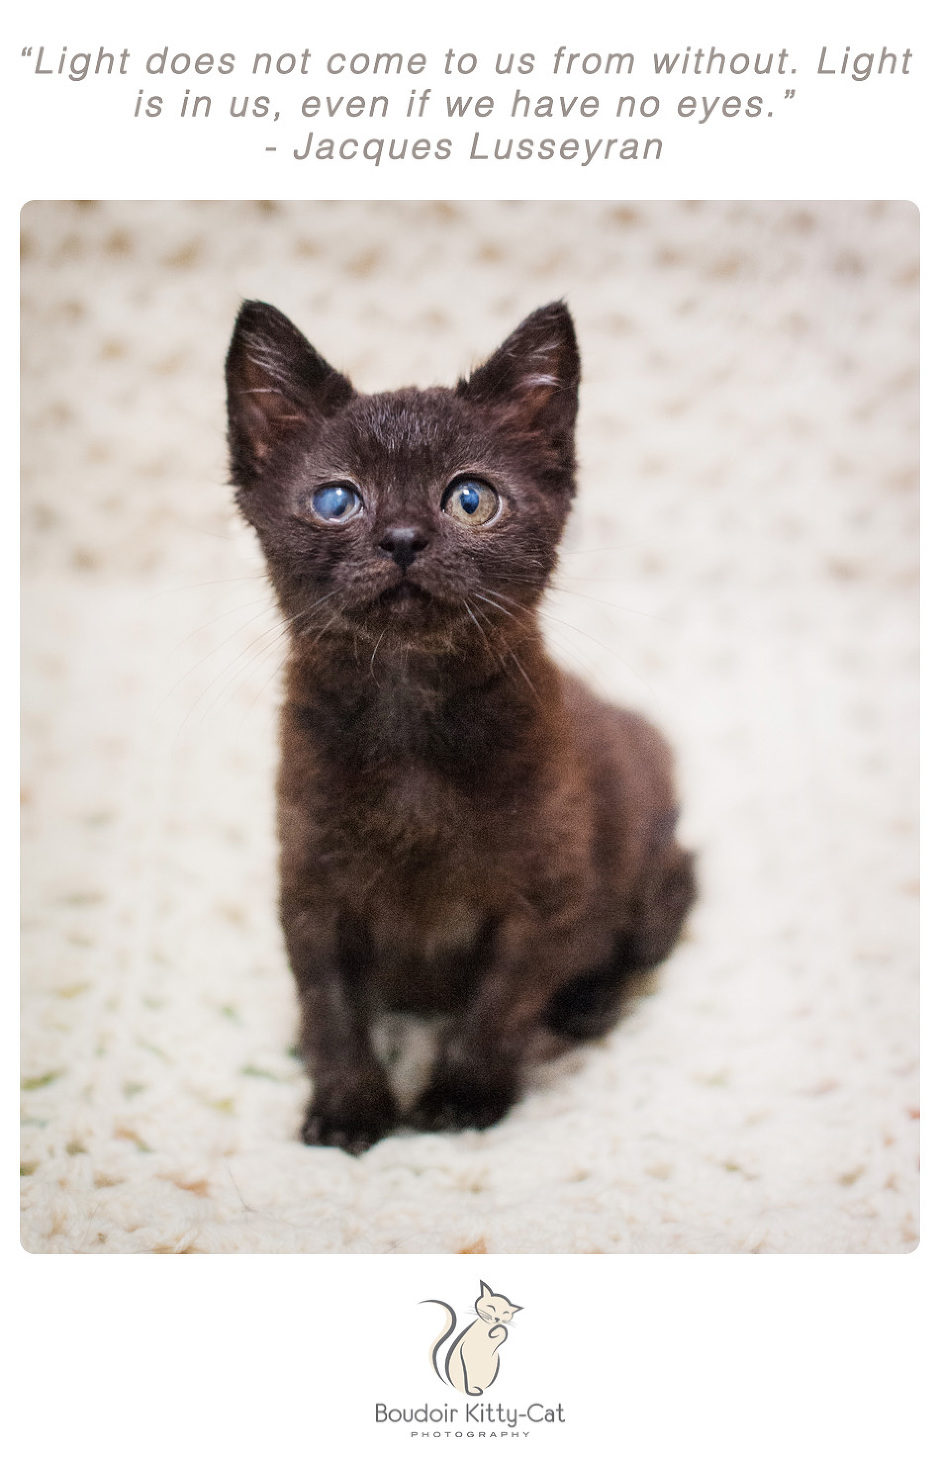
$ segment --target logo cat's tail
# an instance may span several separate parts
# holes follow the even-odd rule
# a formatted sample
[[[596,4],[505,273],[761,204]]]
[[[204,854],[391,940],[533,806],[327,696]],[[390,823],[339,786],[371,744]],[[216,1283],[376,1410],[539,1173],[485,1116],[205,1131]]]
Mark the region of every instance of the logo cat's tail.
[[[430,1359],[432,1366],[439,1378],[446,1384],[450,1384],[447,1375],[442,1373],[438,1365],[438,1354],[441,1348],[449,1338],[456,1326],[456,1314],[452,1307],[445,1302],[431,1299],[420,1303],[435,1303],[448,1312],[448,1321],[443,1330],[435,1340],[430,1350]]]

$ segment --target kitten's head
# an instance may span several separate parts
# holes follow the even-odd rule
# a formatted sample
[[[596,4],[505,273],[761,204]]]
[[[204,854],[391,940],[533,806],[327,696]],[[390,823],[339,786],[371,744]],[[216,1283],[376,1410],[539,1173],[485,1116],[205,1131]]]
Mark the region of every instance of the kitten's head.
[[[346,377],[331,367],[284,315],[268,304],[247,301],[239,312],[226,364],[232,475],[241,509],[258,534],[281,605],[298,635],[352,633],[377,640],[381,634],[419,648],[455,646],[486,624],[522,623],[549,580],[574,488],[574,438],[580,364],[572,321],[563,302],[532,312],[489,359],[453,389],[403,390],[373,395],[358,394]]]
[[[487,1324],[497,1324],[508,1325],[514,1314],[523,1308],[513,1305],[504,1295],[496,1294],[481,1280],[481,1293],[474,1305],[477,1315]]]

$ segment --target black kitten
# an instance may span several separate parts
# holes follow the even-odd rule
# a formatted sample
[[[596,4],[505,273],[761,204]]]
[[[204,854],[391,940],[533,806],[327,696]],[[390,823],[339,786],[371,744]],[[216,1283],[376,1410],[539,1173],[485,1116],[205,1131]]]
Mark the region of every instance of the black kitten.
[[[232,472],[240,508],[257,532],[289,631],[279,799],[283,928],[301,1002],[303,1050],[315,1083],[302,1137],[360,1152],[404,1121],[370,1039],[370,1022],[384,1008],[451,1015],[431,1081],[405,1120],[422,1129],[484,1128],[502,1117],[518,1095],[522,1066],[537,1044],[560,1048],[604,1032],[617,1020],[630,976],[659,962],[672,948],[694,895],[691,859],[674,840],[676,813],[669,748],[645,720],[599,701],[548,659],[539,630],[537,605],[551,575],[574,490],[574,436],[580,364],[572,320],[561,302],[533,312],[490,359],[454,388],[360,395],[274,307],[251,301],[239,313],[227,361]]]

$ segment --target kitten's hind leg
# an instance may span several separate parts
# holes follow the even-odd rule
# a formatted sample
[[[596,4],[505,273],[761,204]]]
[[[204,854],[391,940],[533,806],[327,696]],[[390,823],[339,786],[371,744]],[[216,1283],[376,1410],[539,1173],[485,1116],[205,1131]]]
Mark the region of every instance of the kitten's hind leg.
[[[674,842],[666,852],[653,863],[640,886],[634,905],[632,921],[624,940],[622,953],[632,970],[639,971],[650,969],[662,962],[671,952],[679,938],[687,915],[695,899],[696,887],[693,855]]]
[[[550,1032],[577,1042],[603,1037],[619,1020],[632,982],[642,973],[658,965],[673,949],[696,893],[692,855],[673,844],[668,854],[658,861],[646,877],[638,894],[630,927],[619,939],[609,963],[572,979],[554,993],[542,1017]]]
[[[627,927],[607,964],[573,978],[568,973],[582,944],[578,923],[536,924],[525,918],[504,922],[494,940],[491,963],[480,979],[467,1009],[443,1047],[429,1084],[411,1112],[411,1125],[429,1131],[491,1126],[504,1116],[518,1096],[521,1068],[543,1028],[574,1042],[600,1036],[618,1020],[630,979],[660,962],[673,947],[695,894],[692,857],[672,842],[656,850],[638,886],[634,886]]]
[[[618,961],[594,972],[579,976],[559,988],[553,995],[543,1015],[543,1021],[548,1030],[563,1038],[573,1041],[585,1041],[599,1038],[608,1032],[619,1020],[632,970]]]

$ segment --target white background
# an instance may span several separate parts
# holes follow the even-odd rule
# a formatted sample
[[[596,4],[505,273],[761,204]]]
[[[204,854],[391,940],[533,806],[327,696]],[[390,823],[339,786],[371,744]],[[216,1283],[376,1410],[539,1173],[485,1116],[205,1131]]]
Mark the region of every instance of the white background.
[[[506,6],[485,1],[460,14],[437,6],[357,4],[325,14],[294,4],[238,14],[204,5],[167,3],[146,14],[115,5],[36,4],[5,23],[6,183],[3,206],[5,347],[12,382],[15,296],[14,246],[21,204],[40,197],[182,198],[265,197],[391,197],[904,198],[917,202],[923,218],[926,396],[935,399],[936,165],[928,133],[936,60],[923,23],[927,8],[913,4],[668,4],[633,14],[604,4]],[[927,1166],[922,1247],[912,1256],[486,1257],[233,1256],[190,1261],[27,1256],[18,1247],[12,1197],[4,1201],[4,1258],[18,1288],[20,1370],[14,1404],[24,1429],[14,1448],[50,1454],[67,1443],[106,1452],[312,1450],[333,1442],[349,1450],[395,1450],[418,1439],[372,1422],[374,1401],[407,1404],[441,1400],[442,1390],[424,1363],[438,1312],[416,1306],[432,1296],[466,1309],[482,1277],[526,1310],[493,1400],[563,1402],[567,1424],[535,1432],[518,1444],[602,1452],[918,1452],[926,1450],[927,1314],[935,1270],[933,1206]],[[683,49],[689,44],[738,51],[790,50],[798,96],[773,119],[712,132],[656,128],[668,141],[662,162],[633,170],[456,162],[435,172],[418,163],[377,170],[355,164],[320,172],[244,141],[235,124],[221,124],[196,147],[184,123],[156,122],[148,132],[126,120],[142,80],[135,74],[106,87],[33,76],[22,46],[80,49],[235,51],[423,50],[431,59],[446,50],[613,50]],[[853,82],[812,75],[821,45],[840,58],[844,49],[914,51],[910,77]],[[926,479],[935,461],[935,435],[925,437]],[[924,1009],[929,1034],[934,1000],[928,983]],[[12,427],[13,389],[3,392]],[[227,98],[228,84],[205,86]]]

